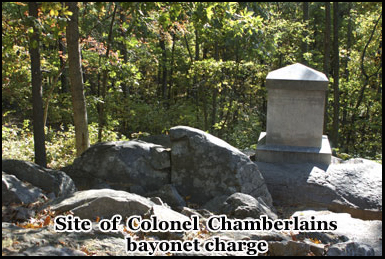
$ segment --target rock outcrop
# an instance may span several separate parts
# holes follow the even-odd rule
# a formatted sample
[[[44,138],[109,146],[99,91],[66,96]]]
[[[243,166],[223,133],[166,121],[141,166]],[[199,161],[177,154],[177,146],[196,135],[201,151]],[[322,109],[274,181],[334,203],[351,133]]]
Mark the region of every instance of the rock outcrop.
[[[234,256],[249,255],[253,248],[244,245],[243,249],[225,251],[205,251],[202,246],[206,242],[219,238],[221,242],[260,241],[266,241],[268,245],[267,255],[303,256],[308,255],[382,255],[382,221],[366,221],[351,218],[349,214],[340,214],[327,211],[299,211],[292,215],[304,218],[314,217],[318,220],[334,220],[338,226],[337,230],[329,233],[321,232],[309,232],[245,231],[228,231],[210,232],[205,228],[208,218],[190,208],[182,211],[199,215],[199,231],[175,232],[168,232],[154,231],[146,232],[140,231],[135,233],[127,230],[124,225],[124,219],[118,227],[118,231],[101,231],[99,224],[95,219],[95,215],[109,220],[109,215],[123,213],[122,217],[134,214],[148,220],[151,216],[155,216],[161,220],[187,221],[189,217],[162,205],[156,205],[147,198],[134,194],[118,191],[98,189],[98,190],[81,191],[51,207],[52,211],[57,215],[67,208],[81,218],[92,218],[92,228],[88,231],[56,232],[53,227],[53,219],[47,222],[48,215],[44,220],[44,225],[16,225],[6,222],[2,222],[2,255],[39,255],[44,256],[53,255],[148,255],[147,251],[134,250],[127,253],[126,248],[126,238],[137,241],[142,240],[159,242],[159,240],[184,241],[196,239],[199,251],[183,252],[167,252],[157,251],[154,255],[230,255]],[[102,210],[95,210],[95,206],[100,206]],[[108,200],[100,200],[102,197],[108,197]],[[110,202],[116,197],[117,202]]]
[[[254,252],[251,241],[267,241],[268,251],[262,255],[286,255],[294,256],[317,255],[382,255],[382,220],[382,193],[382,166],[369,160],[355,159],[344,162],[333,159],[333,163],[328,167],[310,164],[288,164],[254,163],[244,154],[220,139],[196,129],[180,126],[171,129],[169,137],[155,137],[157,143],[166,143],[171,149],[160,145],[138,141],[113,142],[101,143],[91,147],[71,165],[61,171],[44,168],[29,162],[13,160],[3,160],[2,189],[2,255],[37,255],[41,256],[64,255],[76,256],[85,255],[147,255],[147,252],[138,251],[126,253],[127,240],[157,242],[168,240],[184,242],[194,240],[198,243],[198,251],[164,252],[158,251],[154,255],[229,255],[233,256],[250,255]],[[212,215],[224,215],[230,220],[238,221],[242,219],[252,221],[264,215],[270,220],[300,218],[310,222],[315,220],[327,222],[334,221],[338,228],[333,231],[267,231],[229,230],[213,232],[208,231],[207,223]],[[199,231],[164,232],[160,231],[130,231],[125,228],[126,219],[134,215],[150,221],[155,217],[161,220],[187,221],[192,216],[199,216]],[[53,227],[55,217],[60,215],[71,215],[92,221],[92,229],[86,231],[56,232]],[[102,231],[98,226],[100,220],[109,219],[118,214],[123,218],[117,232]],[[207,251],[203,249],[204,242],[220,242],[235,245],[228,251]],[[236,249],[236,244],[244,245],[242,249]]]
[[[288,207],[295,207],[299,205],[311,207],[327,208],[333,211],[350,213],[352,216],[364,219],[382,219],[382,165],[372,161],[364,159],[353,159],[343,162],[336,161],[327,167],[321,165],[307,164],[285,164],[256,162],[265,180],[274,200],[275,204]]]
[[[157,190],[166,184],[170,184],[170,150],[158,145],[141,141],[134,140],[132,141],[123,141],[99,143],[86,150],[80,157],[76,159],[72,165],[62,169],[75,181],[77,187],[81,190],[85,190],[95,188],[109,188],[126,191],[143,195],[149,192]]]
[[[21,181],[13,175],[9,175],[3,172],[2,173],[2,204],[7,205],[14,203],[21,204],[26,204],[35,202],[43,195],[43,191],[41,189],[34,186],[28,186]]]
[[[65,197],[70,194],[77,190],[73,181],[68,175],[61,171],[49,169],[43,167],[38,165],[31,162],[24,161],[18,160],[2,160],[2,171],[8,174],[13,175],[22,181],[28,182],[28,183],[45,191],[48,195],[52,194],[56,197]]]
[[[274,220],[278,218],[275,212],[271,208],[267,206],[261,198],[255,198],[247,194],[241,193],[235,193],[229,196],[224,195],[215,197],[204,205],[203,207],[216,214],[224,214],[228,215],[233,218],[243,219],[248,217],[253,218],[258,218],[262,215],[267,215],[270,219]]]
[[[79,216],[80,218],[94,220],[97,216],[101,218],[110,218],[117,214],[121,215],[123,217],[128,217],[134,215],[142,215],[148,211],[155,204],[148,199],[139,195],[126,192],[108,189],[98,189],[96,190],[88,190],[75,192],[73,195],[62,201],[57,204],[51,205],[51,209],[59,212],[72,211],[75,216]]]
[[[272,207],[272,199],[264,180],[256,165],[244,154],[237,149],[220,139],[200,130],[184,126],[170,128],[171,150],[171,181],[182,196],[191,197],[191,202],[202,205],[218,195],[230,195],[236,192],[248,194],[256,198],[261,197],[268,206]]]

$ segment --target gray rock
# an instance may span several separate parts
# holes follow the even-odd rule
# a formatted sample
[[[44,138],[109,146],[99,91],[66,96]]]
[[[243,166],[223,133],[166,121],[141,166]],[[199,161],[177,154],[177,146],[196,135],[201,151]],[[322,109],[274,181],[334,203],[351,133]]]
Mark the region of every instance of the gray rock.
[[[143,215],[155,204],[148,199],[141,196],[123,191],[120,191],[108,189],[99,189],[93,190],[79,191],[57,204],[51,205],[51,209],[60,213],[71,210],[74,214],[74,216],[78,216],[83,219],[88,219],[93,220],[97,217],[110,219],[116,214],[120,214],[123,218],[135,215]]]
[[[241,240],[255,240],[276,241],[290,241],[291,237],[280,232],[273,230],[271,231],[231,231],[219,232],[215,233],[215,235],[220,237],[224,237],[228,239]]]
[[[99,143],[90,147],[79,158],[75,159],[73,165],[62,169],[72,177],[78,188],[82,190],[89,189],[93,189],[97,186],[102,186],[106,184],[114,189],[126,191],[143,195],[149,192],[157,190],[166,184],[170,183],[170,151],[162,146],[134,140],[132,141],[123,141]]]
[[[148,199],[154,203],[154,204],[163,206],[164,204],[161,198],[159,197],[151,197]]]
[[[23,251],[19,254],[17,255],[28,256],[86,256],[87,254],[83,252],[72,249],[67,247],[59,248],[54,247],[50,246],[45,246],[41,247],[39,246],[35,246],[37,247],[32,247],[27,249]]]
[[[145,213],[143,217],[148,219],[153,216],[157,217],[158,222],[163,221],[174,221],[183,222],[188,221],[191,219],[190,218],[184,215],[164,206],[156,205],[154,205]],[[164,232],[160,231],[153,231],[155,232],[151,232],[151,234],[158,237],[162,239],[173,240],[182,239],[184,235],[184,232],[172,231],[168,231]]]
[[[55,232],[52,224],[50,225],[35,229],[31,228],[22,228],[9,223],[2,222],[2,254],[14,256],[21,255],[86,255],[113,256],[127,256],[124,244],[124,233],[104,232],[98,231],[97,223],[93,221],[93,229],[89,232]]]
[[[334,245],[339,243],[356,242],[359,244],[366,244],[373,248],[375,255],[379,256],[382,255],[382,220],[364,220],[350,217],[352,216],[347,213],[336,213],[325,210],[316,211],[312,210],[296,211],[292,216],[298,216],[302,219],[311,220],[311,217],[314,217],[316,221],[325,221],[327,222],[336,221],[337,229],[327,233],[307,232],[303,233],[305,236],[315,238],[321,241],[322,243]]]
[[[36,215],[35,210],[21,206],[2,206],[2,221],[11,222],[16,222],[14,221],[21,222],[26,221],[32,218]]]
[[[2,160],[2,169],[5,173],[14,175],[15,176],[22,181],[25,181],[49,193],[53,192],[56,197],[64,197],[76,191],[75,185],[71,178],[68,175],[61,171],[49,169],[45,168],[33,163],[25,161],[17,160]]]
[[[373,248],[368,245],[355,242],[346,242],[344,243],[340,243],[330,246],[326,254],[328,256],[375,256]]]
[[[310,247],[310,245],[302,242],[292,241],[285,241],[281,242],[277,241],[270,241],[268,242],[269,248],[267,254],[271,256],[307,256],[311,252]]]
[[[197,211],[194,209],[186,207],[181,207],[179,212],[184,215],[188,217],[194,216],[198,216],[201,220],[203,218],[202,214],[201,214]]]
[[[239,193],[234,193],[228,197],[222,205],[221,212],[235,218],[243,219],[249,217],[254,218],[258,218],[262,215],[267,215],[269,218],[274,220],[278,218],[276,214],[265,204],[263,200],[259,196],[257,199],[247,194]]]
[[[299,205],[322,208],[327,208],[333,211],[350,213],[354,217],[365,219],[382,219],[382,165],[372,161],[363,159],[354,159],[344,162],[339,162],[326,167],[321,165],[307,164],[284,164],[256,162],[263,176],[275,202],[278,206],[295,207]]]
[[[220,214],[224,203],[229,196],[230,195],[221,195],[213,198],[204,204],[202,207],[207,210],[216,214]]]
[[[170,137],[169,135],[161,134],[159,135],[153,135],[141,137],[138,139],[140,140],[148,143],[152,143],[163,146],[166,148],[171,148],[171,144]]]
[[[240,192],[248,194],[256,198],[261,197],[270,208],[272,205],[272,199],[264,180],[256,165],[244,154],[237,149],[222,140],[200,130],[184,126],[178,126],[170,129],[172,170],[171,171],[171,181],[183,197],[191,196],[191,202],[202,205],[214,197],[222,195],[230,195],[236,192]]]
[[[297,236],[298,239],[306,239],[304,238],[310,239],[311,237],[311,239],[320,241],[323,244],[334,244],[342,242],[345,242],[349,240],[349,238],[342,234],[338,234],[329,232],[301,232],[303,233],[299,233]]]
[[[234,218],[243,219],[248,217],[255,218],[259,218],[260,215],[267,215],[269,218],[274,220],[278,218],[274,211],[271,210],[260,197],[257,199],[250,195],[237,192],[229,196],[222,195],[214,198],[206,203],[203,207],[216,214],[225,214],[230,217]]]
[[[2,205],[7,205],[13,203],[21,204],[22,203],[26,204],[31,203],[36,201],[43,195],[41,189],[33,186],[28,186],[26,185],[16,177],[13,175],[9,175],[3,172],[2,173]]]
[[[155,192],[147,194],[147,196],[154,196],[159,197],[170,206],[174,208],[175,207],[182,207],[186,206],[186,202],[184,200],[180,195],[176,189],[172,184],[167,184],[163,186],[160,189]]]

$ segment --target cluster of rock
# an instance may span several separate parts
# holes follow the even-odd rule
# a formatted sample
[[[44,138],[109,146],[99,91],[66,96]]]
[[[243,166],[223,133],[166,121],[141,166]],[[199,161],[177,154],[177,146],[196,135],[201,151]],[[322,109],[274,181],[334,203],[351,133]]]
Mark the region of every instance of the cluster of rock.
[[[128,232],[102,232],[95,227],[89,232],[55,232],[50,224],[37,229],[18,227],[8,222],[23,221],[35,216],[36,211],[50,208],[56,215],[70,211],[75,216],[96,222],[97,218],[108,219],[117,214],[125,218],[134,215],[146,217],[153,215],[166,219],[173,218],[188,218],[192,215],[198,215],[203,226],[211,215],[225,214],[230,218],[257,218],[261,215],[266,215],[273,220],[283,216],[290,216],[289,207],[294,213],[301,206],[328,209],[339,213],[323,212],[332,217],[341,217],[341,222],[356,224],[356,234],[351,233],[351,228],[338,228],[339,232],[327,233],[308,232],[295,234],[280,232],[220,232],[214,234],[226,240],[266,240],[269,245],[268,255],[382,255],[382,232],[374,231],[382,228],[382,165],[366,160],[352,160],[346,163],[335,163],[326,168],[321,165],[255,163],[246,155],[222,140],[204,132],[190,127],[179,126],[170,129],[170,135],[150,139],[151,143],[139,140],[101,143],[92,146],[70,165],[60,171],[47,169],[26,161],[2,160],[3,254],[12,255],[126,255],[124,239]],[[210,239],[214,233],[205,232],[203,227],[201,233],[147,233],[146,239],[176,239],[185,240],[193,238]],[[17,204],[32,204],[42,199],[46,201],[38,208]],[[242,255],[242,252],[228,252],[224,255]],[[372,229],[360,236],[361,228]],[[136,233],[136,238],[142,238],[145,233]],[[343,211],[361,219],[352,218]],[[313,211],[311,215],[316,215],[320,211]]]

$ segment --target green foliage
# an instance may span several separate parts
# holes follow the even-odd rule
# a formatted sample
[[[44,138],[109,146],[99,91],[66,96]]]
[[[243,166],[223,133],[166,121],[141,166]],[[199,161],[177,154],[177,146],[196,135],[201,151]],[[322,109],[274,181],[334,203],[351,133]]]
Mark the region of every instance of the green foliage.
[[[67,125],[66,131],[62,125],[59,130],[46,127],[46,139],[47,165],[48,167],[58,169],[73,163],[76,156],[75,141],[75,131],[73,125]],[[2,127],[2,159],[16,159],[34,162],[34,142],[30,122],[29,120],[24,120],[22,128],[15,125],[3,124]],[[129,140],[125,136],[110,129],[106,129],[103,141],[118,141]],[[96,123],[92,123],[89,128],[90,141],[91,145],[97,143],[98,128]]]
[[[164,133],[175,125],[186,125],[202,129],[219,137],[240,148],[254,146],[260,132],[266,128],[266,99],[265,79],[268,72],[296,62],[307,62],[308,66],[327,74],[331,83],[334,70],[324,71],[325,17],[325,4],[321,2],[309,2],[309,19],[304,23],[302,3],[287,2],[79,2],[80,14],[79,18],[83,73],[91,143],[95,143],[97,138],[100,103],[104,104],[106,123],[102,140],[114,140],[143,135]],[[43,96],[45,102],[49,91],[53,89],[48,112],[47,149],[50,166],[57,167],[70,163],[74,157],[74,137],[72,103],[68,78],[68,66],[64,67],[63,75],[54,86],[53,80],[58,74],[67,57],[65,46],[65,28],[70,12],[60,2],[44,2],[40,4],[38,20],[28,16],[28,5],[20,2],[3,2],[2,7],[2,100],[3,124],[3,154],[32,161],[33,143],[29,126],[21,126],[23,121],[32,120],[32,110],[31,81],[28,36],[34,23],[41,36],[40,46],[43,83]],[[382,160],[382,17],[382,3],[349,2],[340,4],[339,58],[340,62],[340,100],[339,129],[340,141],[337,154],[345,158],[357,156]],[[331,134],[333,120],[333,91],[330,83],[329,91],[325,134]],[[108,59],[106,54],[110,23],[113,27]],[[104,71],[107,71],[106,96],[101,93]],[[114,7],[117,6],[115,20],[111,22]],[[303,43],[308,46],[307,51],[302,50]],[[58,48],[62,42],[65,49]]]
[[[4,124],[2,126],[2,159],[16,159],[30,161],[34,161],[34,149],[33,136],[29,128],[29,120],[24,120],[23,125],[20,129],[16,125],[12,125]]]

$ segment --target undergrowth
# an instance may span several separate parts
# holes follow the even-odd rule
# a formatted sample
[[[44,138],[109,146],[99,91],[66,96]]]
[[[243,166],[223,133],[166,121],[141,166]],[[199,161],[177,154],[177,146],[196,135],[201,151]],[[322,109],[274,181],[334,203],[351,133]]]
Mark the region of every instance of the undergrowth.
[[[75,131],[74,126],[70,125],[66,131],[62,126],[59,130],[48,127],[45,128],[45,139],[47,158],[47,167],[51,168],[58,169],[73,163],[76,156],[75,141]],[[18,127],[17,125],[3,124],[2,127],[2,159],[14,159],[34,162],[34,142],[32,128],[29,120],[24,120],[22,126]],[[103,137],[102,141],[114,141],[127,140],[129,139],[125,136],[107,128],[103,132]],[[89,124],[89,136],[91,145],[97,143],[98,135],[98,127],[96,123]]]

